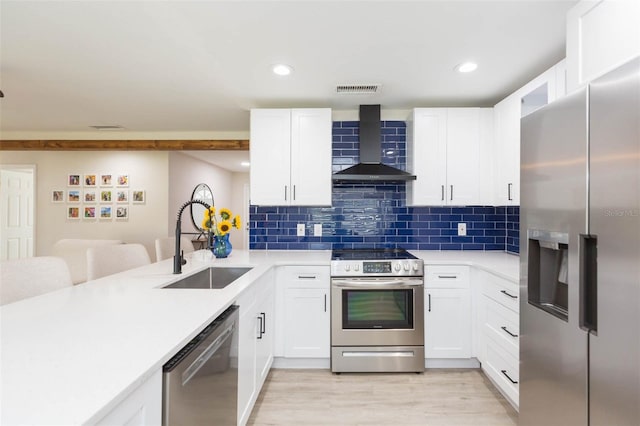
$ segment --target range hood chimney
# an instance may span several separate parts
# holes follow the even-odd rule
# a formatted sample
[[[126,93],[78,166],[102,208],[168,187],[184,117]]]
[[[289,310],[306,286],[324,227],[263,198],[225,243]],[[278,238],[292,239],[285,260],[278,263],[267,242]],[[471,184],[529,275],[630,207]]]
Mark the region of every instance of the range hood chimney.
[[[360,138],[360,163],[336,173],[332,177],[333,181],[358,181],[362,182],[375,181],[402,181],[415,180],[416,176],[396,168],[382,164],[381,159],[381,134],[380,105],[360,105],[359,115],[360,117],[359,132]]]

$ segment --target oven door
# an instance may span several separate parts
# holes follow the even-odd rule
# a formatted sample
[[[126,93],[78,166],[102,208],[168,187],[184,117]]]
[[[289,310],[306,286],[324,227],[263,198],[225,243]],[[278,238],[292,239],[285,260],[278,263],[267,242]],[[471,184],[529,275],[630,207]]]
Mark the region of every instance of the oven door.
[[[424,287],[422,278],[403,278],[399,277],[379,278],[332,278],[331,283],[331,346],[424,346]]]

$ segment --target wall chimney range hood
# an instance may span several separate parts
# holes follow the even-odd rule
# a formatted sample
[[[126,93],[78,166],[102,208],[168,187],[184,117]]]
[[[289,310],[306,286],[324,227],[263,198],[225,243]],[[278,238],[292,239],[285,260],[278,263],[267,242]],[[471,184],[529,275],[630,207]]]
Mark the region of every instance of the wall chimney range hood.
[[[360,120],[359,124],[360,146],[360,163],[333,174],[332,178],[334,182],[348,181],[357,182],[382,181],[402,181],[415,180],[416,176],[396,168],[381,163],[381,134],[380,105],[360,105],[359,114]]]

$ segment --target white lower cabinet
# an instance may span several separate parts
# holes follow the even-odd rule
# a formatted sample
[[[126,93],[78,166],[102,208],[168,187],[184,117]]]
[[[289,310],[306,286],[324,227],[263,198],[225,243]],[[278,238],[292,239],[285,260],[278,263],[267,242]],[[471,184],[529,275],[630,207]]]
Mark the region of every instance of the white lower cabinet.
[[[330,358],[330,289],[329,266],[288,266],[278,268],[277,313],[278,331],[280,336],[276,345],[276,354],[285,358]]]
[[[238,348],[238,424],[243,425],[247,422],[273,361],[273,346],[275,330],[274,323],[274,284],[273,271],[269,271],[254,283],[252,287],[243,293],[236,302],[240,308]]]
[[[130,394],[126,399],[119,404],[104,417],[95,424],[99,425],[122,425],[129,426],[160,425],[162,422],[162,370],[159,369]]]
[[[469,266],[427,266],[425,276],[425,357],[445,359],[458,358],[470,358],[472,354],[471,296],[470,291]]]
[[[481,287],[478,304],[478,325],[477,330],[479,342],[479,348],[477,356],[481,362],[482,369],[507,399],[517,408],[519,403],[519,301],[518,284],[482,270],[478,275],[478,283]]]

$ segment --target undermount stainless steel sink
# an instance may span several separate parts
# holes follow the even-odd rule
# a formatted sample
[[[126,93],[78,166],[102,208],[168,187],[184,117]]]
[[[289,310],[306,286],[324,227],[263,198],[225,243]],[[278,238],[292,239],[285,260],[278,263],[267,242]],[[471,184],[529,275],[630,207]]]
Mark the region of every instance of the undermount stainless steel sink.
[[[224,288],[252,269],[251,267],[211,267],[192,275],[184,278],[176,282],[161,288],[200,289],[220,289]]]

